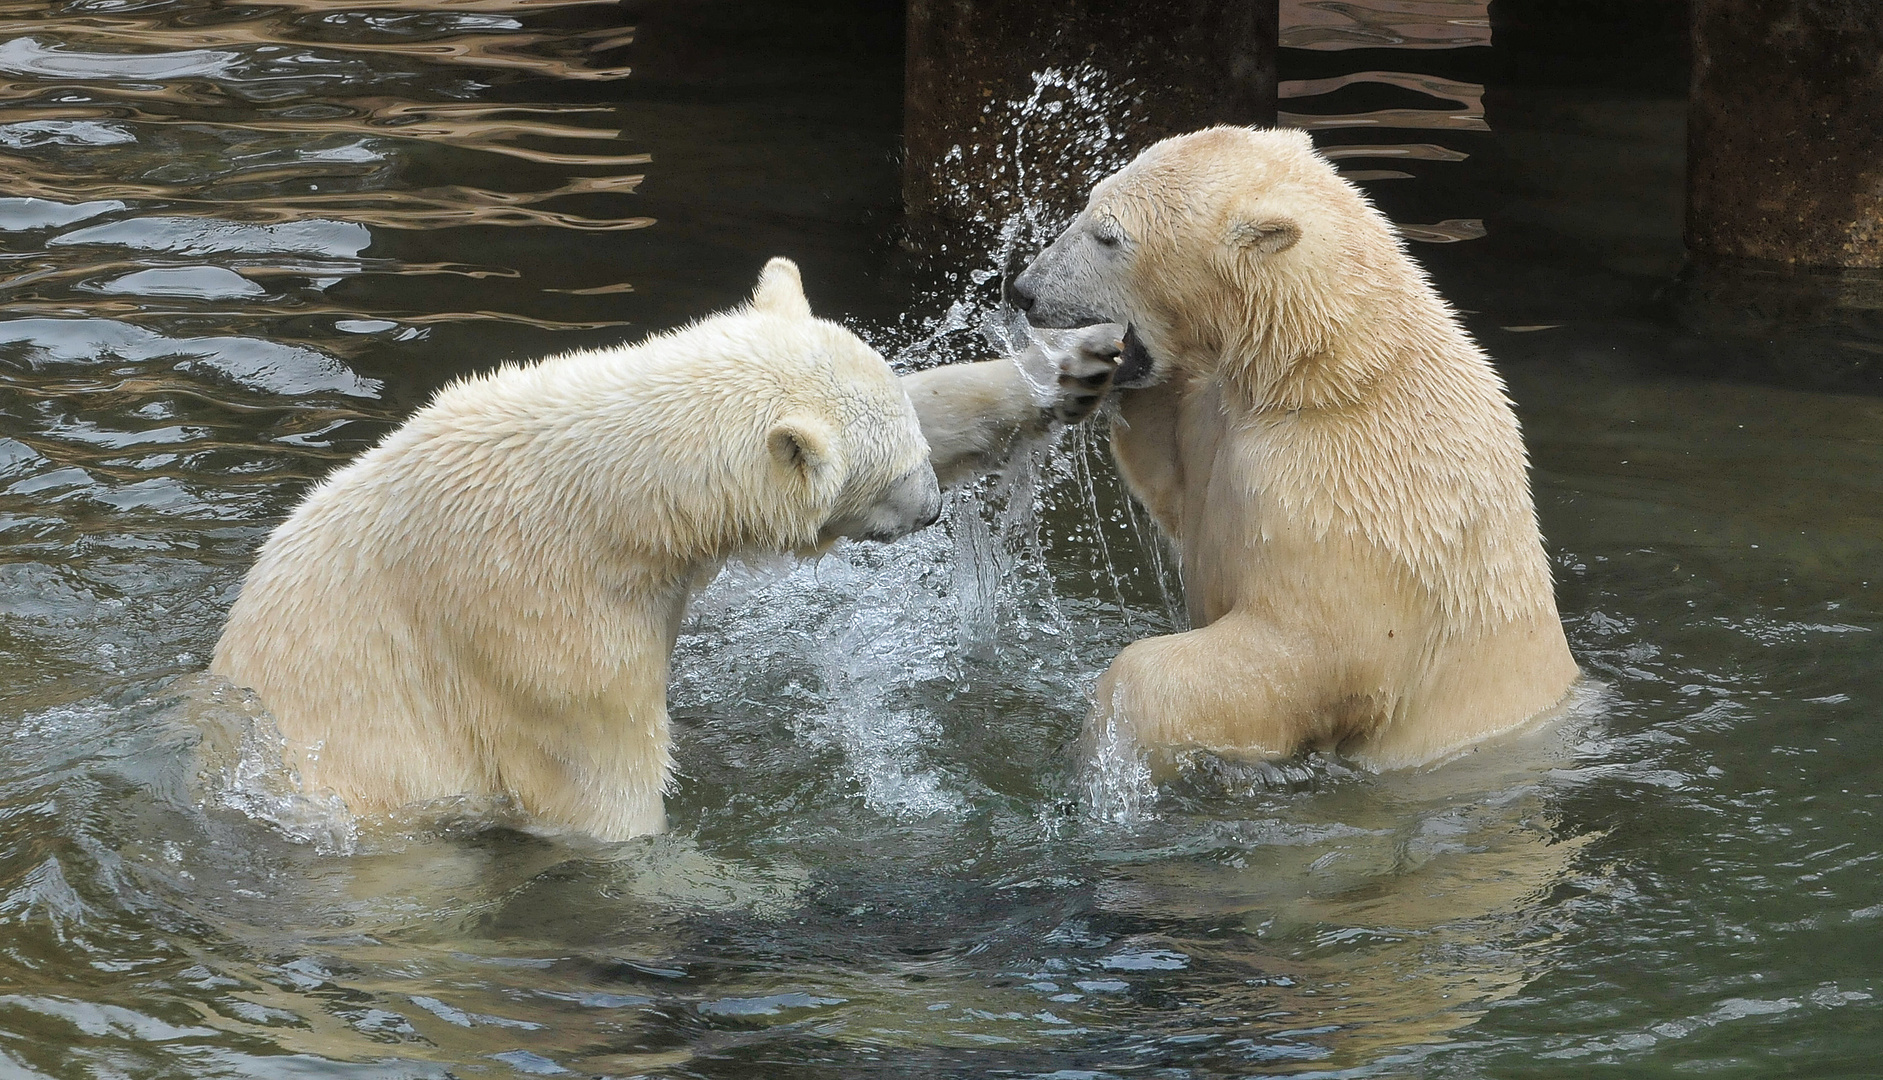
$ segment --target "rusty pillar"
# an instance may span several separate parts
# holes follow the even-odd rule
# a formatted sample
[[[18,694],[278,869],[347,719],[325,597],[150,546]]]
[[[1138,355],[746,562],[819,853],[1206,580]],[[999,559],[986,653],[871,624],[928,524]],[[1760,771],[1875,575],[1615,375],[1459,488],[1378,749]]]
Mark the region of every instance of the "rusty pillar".
[[[997,225],[1024,208],[1060,215],[1082,204],[1091,183],[1158,138],[1218,123],[1273,124],[1276,105],[1277,0],[908,0],[903,195],[913,218]]]
[[[1680,364],[1697,372],[1837,391],[1883,392],[1883,5],[1874,0],[1691,0],[1692,72],[1689,98],[1686,239],[1690,262],[1670,296],[1679,321],[1691,333]]]
[[[1692,0],[1693,60],[1689,111],[1687,244],[1699,264],[1748,262],[1802,268],[1883,268],[1883,4],[1875,0]]]

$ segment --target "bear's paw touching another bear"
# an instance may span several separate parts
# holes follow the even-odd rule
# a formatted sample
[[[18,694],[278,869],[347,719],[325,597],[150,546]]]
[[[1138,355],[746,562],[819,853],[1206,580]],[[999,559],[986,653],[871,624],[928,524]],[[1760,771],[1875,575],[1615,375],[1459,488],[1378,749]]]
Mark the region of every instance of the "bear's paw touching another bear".
[[[841,536],[887,541],[934,522],[941,506],[937,481],[913,402],[883,359],[846,329],[812,317],[795,265],[779,258],[768,264],[748,305],[627,347],[575,352],[453,383],[380,444],[318,485],[264,543],[217,646],[211,670],[255,691],[279,728],[304,787],[336,793],[353,813],[376,813],[452,795],[508,798],[540,824],[614,840],[663,830],[671,756],[665,696],[671,651],[688,595],[731,557],[747,552],[818,552]]]

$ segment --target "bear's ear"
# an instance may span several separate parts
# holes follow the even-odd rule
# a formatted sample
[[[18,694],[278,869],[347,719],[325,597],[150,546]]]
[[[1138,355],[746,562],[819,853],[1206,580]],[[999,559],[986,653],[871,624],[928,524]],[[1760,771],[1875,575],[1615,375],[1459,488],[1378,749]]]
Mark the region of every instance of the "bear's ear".
[[[811,318],[811,311],[803,290],[799,268],[789,259],[775,256],[765,265],[751,298],[751,307],[755,310],[788,317]]]
[[[1264,216],[1242,220],[1231,226],[1229,239],[1232,245],[1254,254],[1275,255],[1293,246],[1302,238],[1300,226],[1289,218],[1277,216]]]
[[[793,414],[781,418],[774,423],[768,434],[768,448],[773,458],[782,468],[803,476],[814,489],[829,489],[832,499],[842,480],[842,464],[835,446],[835,433],[828,422],[820,418],[804,414]]]

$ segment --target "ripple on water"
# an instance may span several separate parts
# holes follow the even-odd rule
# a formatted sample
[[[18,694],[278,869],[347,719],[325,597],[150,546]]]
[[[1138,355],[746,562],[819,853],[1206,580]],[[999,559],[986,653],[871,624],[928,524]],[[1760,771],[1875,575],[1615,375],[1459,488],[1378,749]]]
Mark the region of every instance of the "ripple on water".
[[[1754,1045],[1806,1066],[1875,1057],[1876,671],[1874,402],[1513,366],[1573,646],[1593,679],[1565,722],[1479,747],[1438,769],[1371,777],[1323,755],[1259,767],[1194,754],[1154,787],[1128,747],[1100,757],[1100,792],[1075,750],[1093,678],[1128,639],[1184,626],[1162,551],[1087,433],[953,505],[942,528],[894,548],[846,547],[816,563],[728,575],[698,599],[675,662],[676,835],[618,846],[535,836],[508,806],[443,804],[388,821],[357,821],[294,789],[252,704],[194,681],[252,549],[310,481],[364,447],[466,363],[543,353],[621,319],[632,290],[674,289],[696,271],[698,231],[646,229],[647,133],[694,124],[674,83],[634,99],[614,9],[503,0],[402,9],[300,0],[216,11],[189,4],[75,4],[12,15],[0,62],[14,81],[0,111],[10,190],[1,202],[0,445],[0,822],[0,1071],[63,1076],[986,1074],[1074,1077],[1263,1074],[1581,1076],[1595,1063],[1627,1070],[1730,1067]],[[1293,111],[1369,183],[1463,175],[1489,139],[1477,83],[1387,70],[1368,52],[1354,71],[1287,83]],[[880,338],[905,369],[1023,345],[1026,332],[993,298],[1001,272],[1050,235],[1058,218],[1032,205]],[[1292,4],[1291,47],[1484,45],[1481,3]],[[1130,107],[1095,66],[1041,73],[1027,101],[989,103],[999,183],[1028,185],[1027,141],[1085,111]],[[1425,240],[1480,237],[1482,190],[1427,217]],[[1095,123],[1067,170],[1108,170],[1129,148]],[[720,215],[718,190],[666,196],[678,210]],[[668,143],[714,163],[723,146]]]

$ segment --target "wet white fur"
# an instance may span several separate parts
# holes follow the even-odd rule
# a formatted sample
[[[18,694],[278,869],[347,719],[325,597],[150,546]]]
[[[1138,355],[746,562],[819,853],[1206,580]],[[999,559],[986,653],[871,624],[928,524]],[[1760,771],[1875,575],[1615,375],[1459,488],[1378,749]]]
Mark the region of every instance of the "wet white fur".
[[[219,641],[211,670],[257,691],[281,730],[305,786],[338,794],[353,812],[378,812],[453,795],[509,796],[541,823],[614,839],[663,830],[671,757],[665,694],[670,654],[688,595],[739,552],[814,552],[841,534],[892,538],[933,520],[940,498],[913,404],[882,358],[844,328],[811,317],[795,265],[773,259],[748,305],[627,347],[572,353],[463,380],[448,388],[377,446],[318,485],[264,544]]]
[[[1133,323],[1159,367],[1157,385],[1122,392],[1112,446],[1127,483],[1179,549],[1193,631],[1133,643],[1101,678],[1091,732],[1118,731],[1151,748],[1197,747],[1250,756],[1284,756],[1306,746],[1338,746],[1378,768],[1424,764],[1521,723],[1560,701],[1578,672],[1564,640],[1532,502],[1519,428],[1500,378],[1404,248],[1392,225],[1296,131],[1217,128],[1163,141],[1095,188],[1087,208],[1018,281],[1038,296],[1033,317],[1049,326],[1104,320]]]
[[[931,461],[943,486],[957,482],[987,468],[1001,464],[1018,443],[1046,432],[1053,422],[1075,423],[1092,414],[1104,396],[1104,383],[1115,365],[1123,328],[1109,323],[1062,331],[1038,331],[1031,346],[1014,357],[940,367],[902,377],[902,383],[916,409],[931,450]]]

